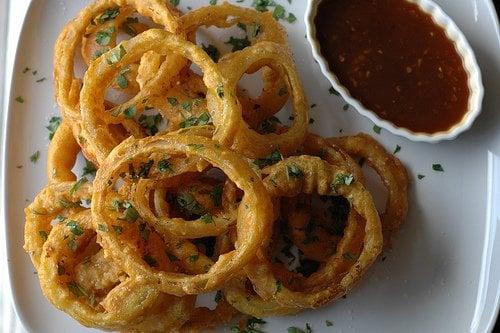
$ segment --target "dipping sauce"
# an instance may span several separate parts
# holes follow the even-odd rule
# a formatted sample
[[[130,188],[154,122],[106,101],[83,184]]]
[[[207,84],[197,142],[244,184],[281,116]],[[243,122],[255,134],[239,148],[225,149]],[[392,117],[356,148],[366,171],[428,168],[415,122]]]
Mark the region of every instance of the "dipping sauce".
[[[322,54],[328,62],[331,70],[338,78],[341,84],[347,88],[352,96],[358,100],[368,109],[399,127],[404,127],[415,132],[433,133],[447,130],[461,121],[468,108],[468,101],[470,93],[467,82],[468,78],[461,58],[456,50],[453,42],[448,39],[443,29],[434,23],[431,17],[425,13],[416,5],[403,0],[323,0],[319,5],[315,21],[317,38],[320,44]]]

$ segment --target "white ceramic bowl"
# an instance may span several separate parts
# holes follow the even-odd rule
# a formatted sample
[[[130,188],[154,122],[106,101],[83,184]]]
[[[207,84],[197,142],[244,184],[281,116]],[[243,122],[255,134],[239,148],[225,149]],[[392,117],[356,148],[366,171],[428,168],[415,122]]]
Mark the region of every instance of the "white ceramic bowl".
[[[335,90],[339,92],[346,102],[353,106],[359,113],[373,121],[376,125],[393,133],[407,138],[414,141],[433,142],[453,139],[462,132],[470,128],[473,122],[480,112],[484,89],[481,80],[481,74],[473,51],[463,34],[458,28],[451,18],[447,16],[439,6],[430,0],[404,0],[415,4],[419,6],[421,10],[430,15],[436,24],[444,29],[448,38],[453,42],[458,53],[461,57],[468,77],[468,85],[470,92],[468,104],[468,110],[461,121],[446,131],[437,132],[432,134],[421,132],[414,132],[406,128],[400,127],[387,120],[381,118],[374,112],[368,109],[358,100],[352,97],[346,87],[341,84],[335,74],[331,71],[327,62],[321,53],[320,45],[316,37],[316,28],[314,22],[318,6],[322,0],[309,0],[305,15],[305,21],[307,32],[307,38],[312,48],[313,56],[319,64],[322,72],[328,79]]]

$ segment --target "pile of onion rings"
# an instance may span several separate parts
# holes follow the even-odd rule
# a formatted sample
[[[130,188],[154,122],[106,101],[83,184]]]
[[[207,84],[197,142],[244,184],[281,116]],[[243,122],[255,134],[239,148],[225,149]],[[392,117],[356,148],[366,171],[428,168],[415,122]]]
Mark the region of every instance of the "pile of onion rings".
[[[50,142],[47,167],[48,184],[26,209],[25,248],[36,268],[43,293],[52,304],[86,326],[128,332],[198,332],[234,322],[240,316],[261,317],[292,314],[325,305],[349,292],[376,260],[406,218],[408,206],[408,176],[402,163],[367,134],[327,138],[308,133],[308,103],[282,26],[268,13],[222,3],[182,13],[166,0],[96,0],[65,26],[56,42],[54,59],[56,98],[64,119]],[[247,33],[247,44],[224,55],[197,43],[196,32],[200,26],[227,28],[237,25]],[[377,211],[358,158],[378,174],[389,195],[383,211]],[[262,72],[263,88],[260,96],[252,97],[238,85],[243,75]],[[290,126],[283,126],[275,116],[289,99],[293,108]],[[215,307],[197,307],[197,295],[214,292]],[[82,178],[72,171],[80,153],[88,160]],[[73,66],[79,49],[86,68],[82,78],[78,78]],[[116,42],[123,32],[131,38]]]

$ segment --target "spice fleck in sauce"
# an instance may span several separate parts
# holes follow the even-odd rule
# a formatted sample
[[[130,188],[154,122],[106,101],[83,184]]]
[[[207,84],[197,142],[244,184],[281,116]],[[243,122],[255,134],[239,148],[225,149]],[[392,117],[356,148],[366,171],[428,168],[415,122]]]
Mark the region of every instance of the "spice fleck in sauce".
[[[354,98],[381,117],[400,127],[404,127],[416,132],[434,133],[440,131],[445,131],[461,121],[468,108],[469,89],[467,83],[467,76],[460,56],[442,28],[436,25],[430,16],[419,9],[416,5],[403,0],[323,0],[319,5],[315,22],[318,40],[321,47],[321,52],[328,62],[331,69]]]

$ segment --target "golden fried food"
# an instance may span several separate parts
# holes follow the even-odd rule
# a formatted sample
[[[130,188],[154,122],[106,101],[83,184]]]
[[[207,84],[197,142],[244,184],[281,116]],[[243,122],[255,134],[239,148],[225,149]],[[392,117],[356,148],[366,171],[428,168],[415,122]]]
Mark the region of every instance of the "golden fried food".
[[[182,13],[173,6],[174,1],[146,0],[95,0],[65,26],[55,44],[54,73],[56,99],[64,118],[49,144],[47,170],[48,184],[25,209],[25,247],[36,269],[44,295],[56,307],[87,327],[128,332],[201,332],[232,323],[239,316],[261,317],[288,315],[323,306],[348,293],[363,276],[405,220],[408,207],[408,176],[402,163],[368,135],[325,138],[308,132],[309,107],[284,29],[271,14],[224,3]],[[223,56],[215,46],[196,45],[196,33],[200,27],[230,28],[236,25],[247,36]],[[379,176],[389,193],[384,212],[377,212],[358,158],[362,158]],[[255,98],[238,84],[243,76],[261,71],[263,89]],[[275,116],[289,100],[292,109],[291,126],[284,126]],[[214,291],[216,307],[198,306],[197,296]],[[74,69],[78,48],[86,66],[83,79],[78,78]],[[76,175],[78,155],[81,151],[88,161],[82,177]],[[120,42],[122,32],[132,36]],[[117,92],[122,99],[109,97]]]

